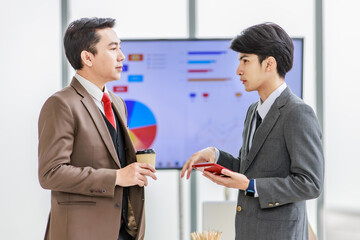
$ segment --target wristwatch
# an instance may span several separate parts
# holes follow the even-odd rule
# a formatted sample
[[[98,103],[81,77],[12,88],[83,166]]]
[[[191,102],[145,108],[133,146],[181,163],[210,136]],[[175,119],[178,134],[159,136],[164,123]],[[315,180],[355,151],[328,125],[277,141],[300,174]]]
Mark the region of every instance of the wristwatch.
[[[247,196],[254,197],[255,195],[254,180],[255,179],[250,179],[249,185],[247,189],[245,191],[245,195]]]

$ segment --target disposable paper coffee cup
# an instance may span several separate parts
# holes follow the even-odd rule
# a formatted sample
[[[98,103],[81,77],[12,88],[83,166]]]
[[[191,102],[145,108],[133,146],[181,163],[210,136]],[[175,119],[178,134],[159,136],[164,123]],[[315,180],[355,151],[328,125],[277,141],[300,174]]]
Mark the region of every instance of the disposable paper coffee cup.
[[[137,151],[136,154],[137,162],[142,163],[148,163],[155,167],[155,163],[156,155],[155,151],[152,149],[144,149],[146,150]]]

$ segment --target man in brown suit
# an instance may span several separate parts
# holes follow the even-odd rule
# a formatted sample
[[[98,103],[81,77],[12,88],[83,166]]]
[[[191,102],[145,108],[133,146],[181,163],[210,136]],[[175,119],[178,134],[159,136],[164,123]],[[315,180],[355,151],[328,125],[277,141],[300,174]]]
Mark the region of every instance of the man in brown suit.
[[[137,163],[134,149],[128,133],[126,105],[122,99],[106,89],[105,84],[110,81],[119,80],[122,70],[122,62],[125,58],[120,48],[120,41],[112,28],[115,23],[115,19],[85,18],[73,22],[69,26],[64,37],[64,45],[67,58],[77,72],[69,86],[51,96],[45,103],[41,111],[39,119],[39,180],[42,187],[51,190],[51,210],[45,236],[45,239],[58,240],[137,240],[144,239],[144,186],[148,185],[147,176],[156,180],[155,169],[150,164]]]

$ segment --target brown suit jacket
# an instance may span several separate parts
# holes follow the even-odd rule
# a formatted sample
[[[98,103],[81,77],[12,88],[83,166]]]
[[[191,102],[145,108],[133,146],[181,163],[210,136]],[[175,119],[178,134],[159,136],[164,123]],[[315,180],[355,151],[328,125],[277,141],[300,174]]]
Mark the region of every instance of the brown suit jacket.
[[[38,124],[39,144],[38,148],[39,160],[39,180],[42,187],[51,190],[51,209],[45,239],[58,240],[117,240],[121,223],[122,196],[123,188],[115,186],[116,174],[116,169],[121,168],[112,140],[105,122],[98,108],[90,95],[74,77],[69,86],[51,96],[45,103],[41,111]],[[136,240],[144,239],[144,189],[137,186],[129,187],[129,202],[133,210],[133,222],[137,229]],[[125,103],[121,98],[110,92],[110,96],[113,101],[113,108],[122,126],[125,144],[126,160],[128,164],[136,161],[135,150],[129,136],[127,122],[127,113]]]

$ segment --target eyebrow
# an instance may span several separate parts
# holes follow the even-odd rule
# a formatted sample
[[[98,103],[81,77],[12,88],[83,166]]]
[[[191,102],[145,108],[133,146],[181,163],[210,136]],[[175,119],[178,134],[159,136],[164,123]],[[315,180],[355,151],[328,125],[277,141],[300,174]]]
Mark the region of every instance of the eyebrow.
[[[112,42],[107,45],[109,46],[113,46],[111,45],[119,46],[121,43],[121,41],[117,42]]]
[[[241,60],[246,57],[250,57],[247,55],[243,55],[238,59]]]

